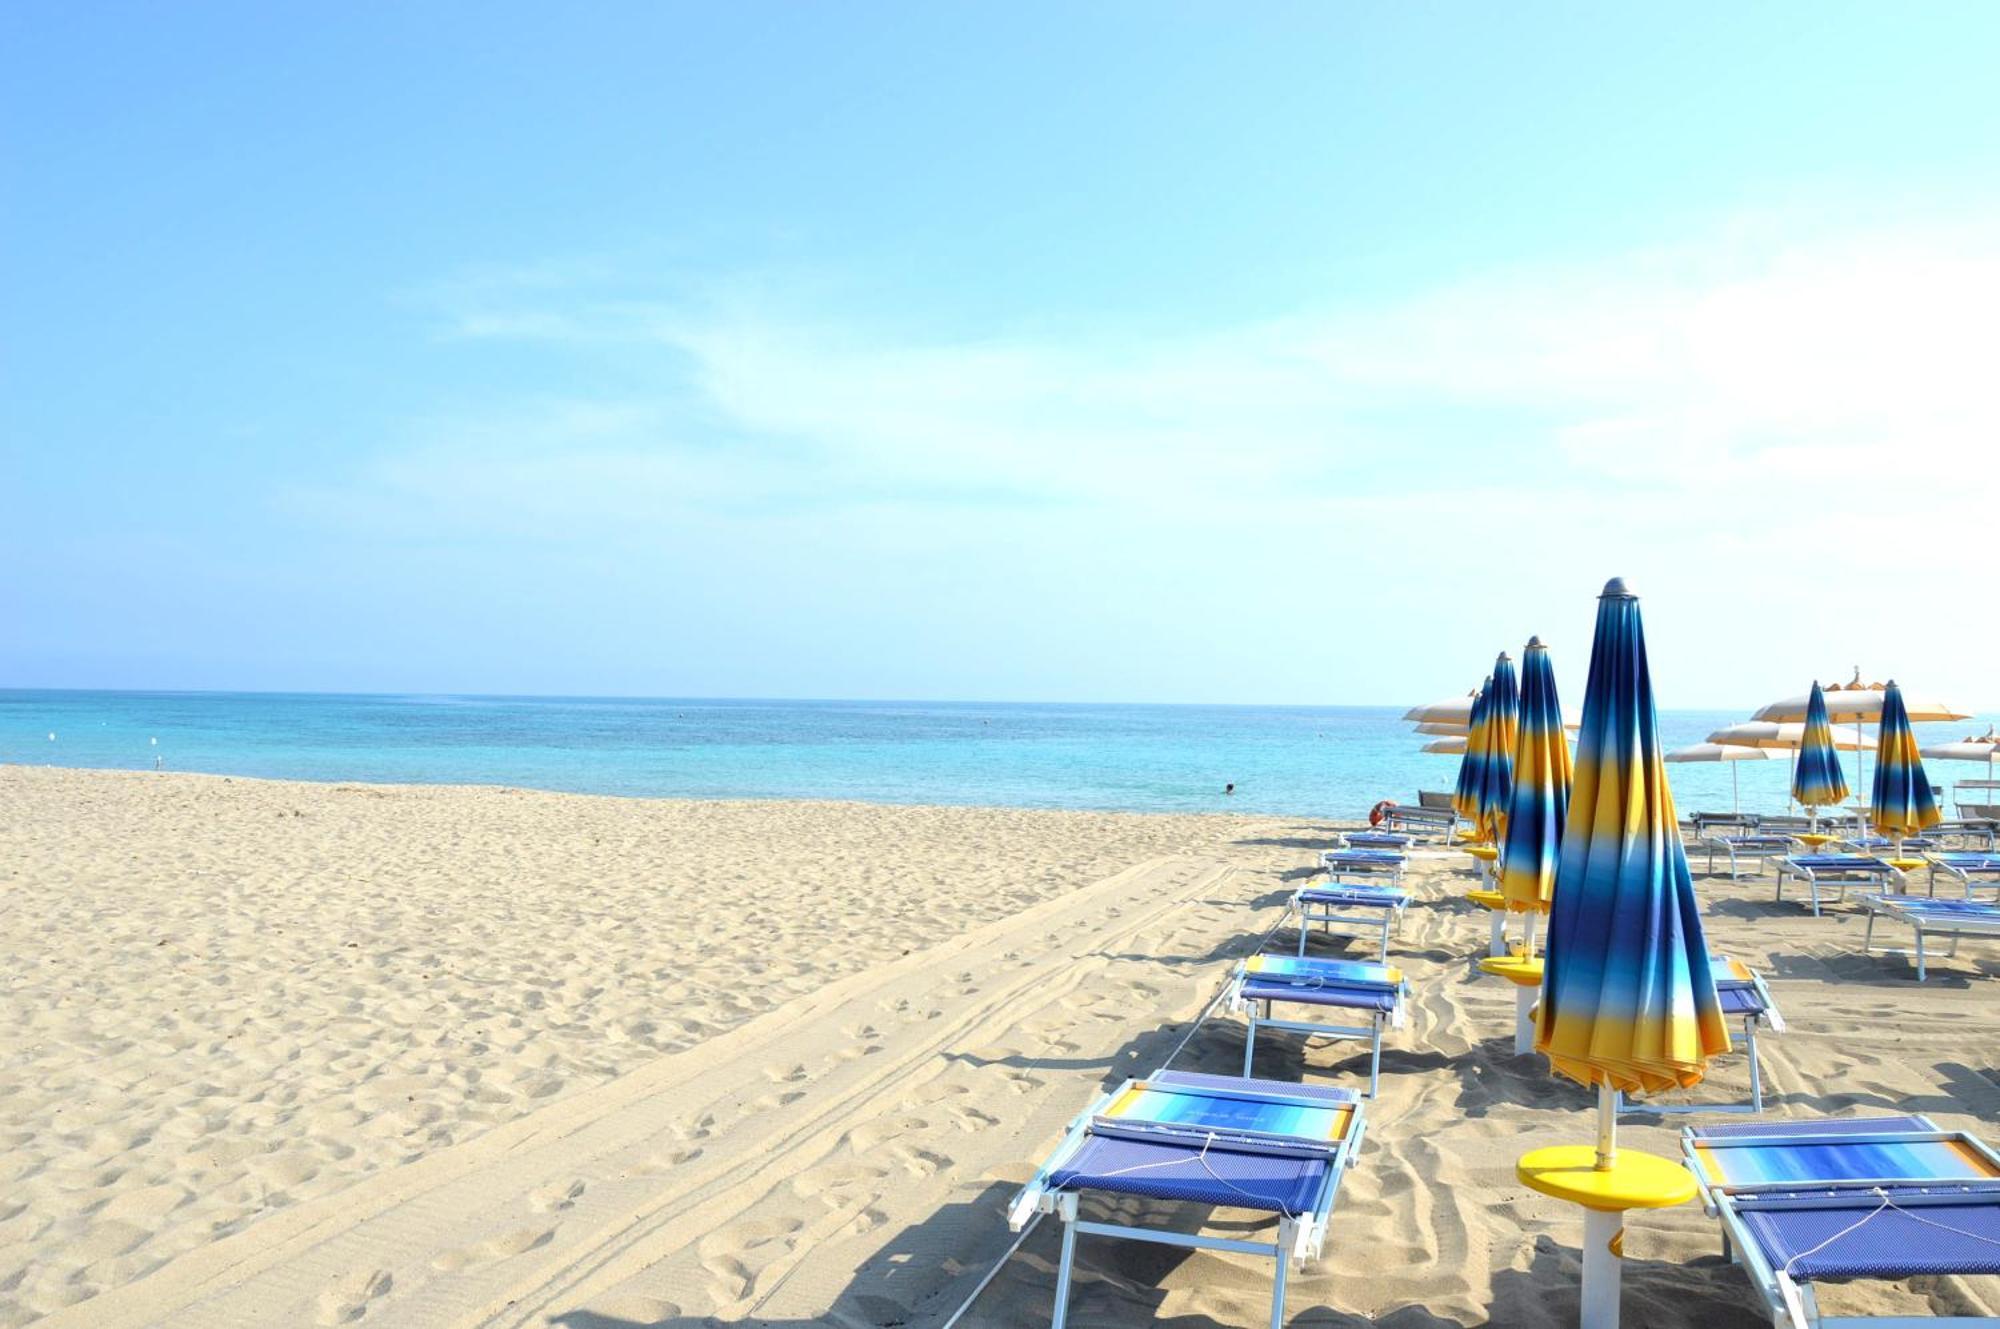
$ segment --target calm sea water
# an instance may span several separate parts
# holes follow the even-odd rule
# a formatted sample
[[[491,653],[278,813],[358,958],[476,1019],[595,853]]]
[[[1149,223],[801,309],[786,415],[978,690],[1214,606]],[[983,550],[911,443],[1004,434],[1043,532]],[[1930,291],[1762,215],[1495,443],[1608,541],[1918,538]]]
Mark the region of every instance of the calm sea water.
[[[828,798],[888,802],[1160,811],[1207,810],[1354,816],[1383,796],[1410,802],[1419,788],[1449,789],[1458,758],[1423,754],[1397,708],[1018,704],[0,691],[0,762],[187,771],[311,780],[501,784],[590,793],[709,798]],[[1691,764],[1669,768],[1682,810],[1730,806],[1729,767]],[[1783,806],[1789,764],[1773,760],[1737,764],[1746,809]],[[1743,716],[1725,712],[1668,712],[1661,719],[1665,742],[1679,747]],[[1984,728],[1982,721],[1918,728],[1925,742]],[[1985,773],[1969,768],[1933,770],[1933,784]]]

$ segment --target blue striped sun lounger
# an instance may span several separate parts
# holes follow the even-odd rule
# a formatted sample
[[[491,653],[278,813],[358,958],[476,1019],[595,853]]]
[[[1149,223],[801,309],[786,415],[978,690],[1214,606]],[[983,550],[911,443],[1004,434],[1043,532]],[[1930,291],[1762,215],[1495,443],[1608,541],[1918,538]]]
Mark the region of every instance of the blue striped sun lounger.
[[[2000,853],[1958,851],[1929,853],[1925,855],[1929,865],[1928,880],[1931,895],[1935,896],[1937,879],[1940,873],[1960,884],[1965,898],[1971,899],[1975,884],[1988,884],[1996,886],[1996,899],[2000,899]]]
[[[1725,1252],[1745,1269],[1778,1329],[1833,1329],[1837,1326],[1995,1325],[2000,1319],[1877,1317],[1821,1318],[1814,1283],[1853,1280],[1895,1281],[1922,1276],[2000,1274],[2000,1155],[1968,1133],[1941,1131],[1924,1116],[1883,1116],[1687,1128],[1683,1133],[1683,1158],[1695,1176],[1705,1209],[1723,1223]]]
[[[1399,850],[1379,848],[1350,848],[1324,851],[1320,855],[1320,866],[1332,883],[1353,882],[1375,883],[1385,880],[1392,886],[1400,887],[1403,872],[1408,862],[1407,856]]]
[[[1385,830],[1421,838],[1440,838],[1448,843],[1456,827],[1458,819],[1455,811],[1449,808],[1398,805],[1384,809],[1382,826]]]
[[[1342,1177],[1364,1137],[1364,1105],[1352,1090],[1161,1070],[1146,1079],[1129,1080],[1076,1118],[1053,1154],[1008,1207],[1009,1224],[1017,1232],[1040,1214],[1056,1213],[1064,1225],[1052,1329],[1064,1329],[1078,1235],[1098,1235],[1181,1247],[1255,1254],[1275,1259],[1276,1267],[1269,1325],[1280,1329],[1289,1268],[1319,1256]],[[1083,1220],[1079,1202],[1086,1193],[1183,1202],[1277,1215],[1275,1240],[1259,1241]]]
[[[1749,1062],[1750,1098],[1735,1103],[1653,1103],[1620,1101],[1621,1110],[1640,1113],[1671,1114],[1702,1112],[1757,1114],[1763,1110],[1761,1071],[1757,1041],[1759,1028],[1783,1034],[1787,1026],[1762,977],[1738,960],[1720,955],[1710,957],[1719,1003],[1724,1017],[1741,1021],[1744,1048]]]
[[[1242,1071],[1249,1076],[1259,1028],[1281,1029],[1314,1037],[1365,1039],[1370,1041],[1369,1098],[1377,1093],[1384,1028],[1403,1028],[1407,986],[1399,968],[1369,962],[1262,954],[1239,963],[1226,994],[1226,1005],[1248,1021]],[[1273,1006],[1280,1002],[1315,1007],[1341,1021],[1274,1018]]]
[[[1361,831],[1357,830],[1341,833],[1341,847],[1348,849],[1368,849],[1397,852],[1407,850],[1414,842],[1415,837],[1405,833],[1375,830]]]
[[[1364,936],[1371,931],[1379,932],[1379,959],[1386,962],[1391,933],[1397,928],[1410,898],[1408,893],[1392,886],[1339,882],[1302,888],[1292,896],[1291,906],[1298,917],[1298,955],[1304,957],[1312,924],[1320,923],[1322,932],[1333,933],[1337,927],[1345,932]]]
[[[1834,854],[1798,854],[1783,859],[1778,866],[1775,899],[1780,901],[1787,880],[1804,884],[1808,890],[1812,914],[1817,917],[1821,911],[1821,895],[1823,890],[1831,892],[1835,899],[1844,901],[1846,888],[1851,885],[1881,890],[1901,886],[1902,874],[1882,860],[1865,855],[1838,853]]]
[[[1872,895],[1863,898],[1869,919],[1864,935],[1864,954],[1906,954],[1914,957],[1919,983],[1927,979],[1926,934],[1933,932],[1949,936],[1951,940],[1945,955],[1954,957],[1960,936],[2000,936],[2000,904],[1967,900],[1933,899],[1904,896]],[[1915,936],[1914,948],[1909,951],[1888,948],[1876,953],[1871,946],[1876,918],[1885,916],[1912,926]]]

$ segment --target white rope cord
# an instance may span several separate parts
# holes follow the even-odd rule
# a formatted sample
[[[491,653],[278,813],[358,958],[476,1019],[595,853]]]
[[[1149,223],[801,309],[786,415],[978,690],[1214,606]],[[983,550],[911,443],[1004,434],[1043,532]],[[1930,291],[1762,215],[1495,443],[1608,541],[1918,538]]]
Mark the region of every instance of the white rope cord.
[[[1258,1201],[1263,1204],[1271,1203],[1271,1198],[1243,1189],[1218,1174],[1206,1162],[1206,1155],[1217,1138],[1217,1133],[1211,1130],[1206,1134],[1201,1151],[1194,1158],[1180,1157],[1141,1164],[1102,1174],[1107,1177],[1118,1177],[1157,1168],[1197,1164],[1218,1184],[1235,1193]],[[1280,1202],[1279,1210],[1287,1220],[1295,1220],[1302,1216]]]
[[[941,1325],[939,1329],[954,1329],[1000,1272],[1019,1250],[1045,1215],[1038,1212],[1024,1227],[1007,1249],[974,1287],[963,1301]],[[1178,1057],[1227,993],[1230,977],[1226,977],[1171,1053],[1160,1065],[1159,1069],[1166,1069]],[[1289,915],[1288,909],[1257,940],[1254,949],[1258,952],[1283,925]],[[1218,1181],[1225,1185],[1230,1184],[1218,1177]]]
[[[1780,1272],[1790,1276],[1798,1262],[1815,1255],[1855,1232],[1885,1212],[1893,1210],[1918,1223],[1983,1244],[2000,1247],[2000,1242],[1981,1234],[1958,1229],[1925,1217],[1914,1210],[1897,1205],[1885,1188],[1875,1187],[1870,1190],[1880,1201],[1877,1207],[1809,1249],[1797,1253],[1787,1260]]]

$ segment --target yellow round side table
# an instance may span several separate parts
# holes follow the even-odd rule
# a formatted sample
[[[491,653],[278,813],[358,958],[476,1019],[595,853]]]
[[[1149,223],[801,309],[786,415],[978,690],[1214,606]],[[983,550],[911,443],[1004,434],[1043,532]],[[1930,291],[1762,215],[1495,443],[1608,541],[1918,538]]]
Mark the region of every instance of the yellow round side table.
[[[1527,958],[1515,954],[1501,957],[1489,957],[1480,961],[1478,966],[1482,972],[1502,978],[1515,985],[1516,1002],[1515,1055],[1528,1055],[1534,1051],[1535,1031],[1534,1011],[1538,1000],[1543,978],[1543,961],[1541,957]]]
[[[1610,1168],[1598,1169],[1595,1146],[1552,1146],[1525,1154],[1517,1163],[1517,1179],[1536,1191],[1581,1206],[1585,1211],[1581,1289],[1582,1299],[1580,1322],[1582,1329],[1616,1329],[1619,1318],[1624,1212],[1630,1209],[1674,1207],[1693,1199],[1698,1191],[1692,1174],[1679,1163],[1638,1151],[1616,1149]]]

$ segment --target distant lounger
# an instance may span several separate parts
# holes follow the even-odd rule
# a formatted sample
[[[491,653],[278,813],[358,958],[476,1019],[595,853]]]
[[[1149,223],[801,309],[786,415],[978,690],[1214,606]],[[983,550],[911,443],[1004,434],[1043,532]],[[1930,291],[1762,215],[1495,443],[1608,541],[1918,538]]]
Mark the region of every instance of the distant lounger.
[[[1705,1210],[1723,1225],[1725,1253],[1744,1269],[1777,1329],[1852,1329],[1865,1325],[1909,1329],[1925,1324],[1963,1326],[2000,1324],[1993,1318],[1821,1317],[1814,1290],[1815,1282],[2000,1274],[2000,1155],[1969,1133],[1942,1131],[1927,1117],[1913,1115],[1791,1121],[1688,1128],[1683,1132],[1683,1158],[1696,1179]]]
[[[1902,896],[1870,895],[1863,902],[1868,912],[1868,923],[1864,936],[1864,954],[1873,954],[1872,937],[1877,917],[1883,917],[1909,924],[1915,933],[1914,950],[1906,952],[1884,948],[1881,954],[1909,954],[1915,959],[1918,982],[1927,980],[1927,933],[1939,933],[1951,938],[1946,956],[1954,956],[1960,936],[2000,937],[2000,904],[1962,900],[1941,900]]]
[[[1782,901],[1782,893],[1787,880],[1801,883],[1808,889],[1811,911],[1816,917],[1821,913],[1822,892],[1830,892],[1836,900],[1844,900],[1846,888],[1851,885],[1881,890],[1899,886],[1903,879],[1901,873],[1880,859],[1858,854],[1801,854],[1782,859],[1778,867],[1775,899]]]
[[[1786,1028],[1782,1015],[1761,977],[1742,963],[1725,956],[1712,957],[1718,998],[1724,1017],[1741,1019],[1750,1077],[1750,1099],[1736,1103],[1685,1103],[1666,1104],[1621,1102],[1623,1111],[1668,1114],[1703,1112],[1735,1112],[1762,1113],[1763,1103],[1757,1035],[1760,1026],[1781,1034]]]
[[[1712,832],[1721,831],[1753,832],[1759,827],[1759,814],[1735,812],[1728,813],[1710,812],[1694,812],[1689,819],[1698,837],[1704,837]]]
[[[1991,850],[1996,849],[1996,839],[2000,839],[2000,822],[1976,819],[1945,820],[1926,831],[1926,836],[1941,843],[1956,841],[1968,848]]]
[[[1729,866],[1728,871],[1732,880],[1738,880],[1744,861],[1760,867],[1765,861],[1783,857],[1797,847],[1787,835],[1751,833],[1747,834],[1705,834],[1699,843],[1708,853],[1707,872],[1714,873],[1717,852],[1726,854]]]
[[[1250,1076],[1258,1028],[1277,1028],[1313,1037],[1364,1039],[1370,1042],[1369,1097],[1377,1093],[1384,1029],[1403,1027],[1406,986],[1400,969],[1381,964],[1343,960],[1262,954],[1240,963],[1227,991],[1226,1004],[1248,1021],[1242,1070]],[[1347,1023],[1274,1017],[1273,1006],[1280,1002],[1313,1007]]]
[[[1384,810],[1382,825],[1384,830],[1423,839],[1441,839],[1448,842],[1457,824],[1458,818],[1456,812],[1450,808],[1438,809],[1397,805]]]
[[[1341,847],[1349,849],[1369,849],[1399,852],[1409,849],[1414,841],[1414,837],[1404,833],[1369,830],[1345,832],[1341,834]]]
[[[1146,1079],[1127,1081],[1076,1118],[1055,1151],[1008,1208],[1009,1223],[1017,1232],[1037,1214],[1054,1213],[1064,1224],[1052,1329],[1065,1326],[1078,1235],[1103,1236],[1182,1247],[1262,1255],[1276,1262],[1269,1326],[1280,1329],[1290,1265],[1316,1259],[1323,1247],[1338,1188],[1365,1134],[1365,1106],[1352,1090],[1161,1070]],[[1079,1203],[1085,1195],[1161,1200],[1241,1210],[1278,1217],[1275,1240],[1257,1241],[1083,1219]]]

